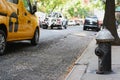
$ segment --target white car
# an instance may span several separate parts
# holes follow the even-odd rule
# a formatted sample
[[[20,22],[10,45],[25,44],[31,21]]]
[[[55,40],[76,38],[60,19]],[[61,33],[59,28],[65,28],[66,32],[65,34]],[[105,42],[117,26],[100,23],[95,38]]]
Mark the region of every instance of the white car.
[[[62,14],[58,12],[53,12],[51,13],[50,13],[46,19],[47,20],[46,23],[45,29],[46,27],[46,30],[49,26],[52,30],[53,28],[54,27],[58,27],[56,28],[62,29],[63,25],[63,22],[66,21],[66,20]],[[67,21],[66,24],[67,26]],[[65,27],[65,29],[66,29],[66,28]]]
[[[68,22],[68,26],[75,26],[76,25],[75,20],[69,20]]]
[[[40,28],[41,27],[44,25],[44,21],[46,17],[46,13],[40,12],[36,12],[35,14],[37,17]]]

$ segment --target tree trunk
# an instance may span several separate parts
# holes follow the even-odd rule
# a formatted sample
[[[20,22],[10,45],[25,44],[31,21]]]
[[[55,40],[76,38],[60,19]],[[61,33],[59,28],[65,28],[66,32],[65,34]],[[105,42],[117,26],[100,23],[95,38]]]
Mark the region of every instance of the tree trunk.
[[[115,0],[106,0],[105,13],[103,24],[103,26],[107,28],[111,33],[113,35],[115,39],[115,41],[119,39],[117,32],[116,24],[115,20],[116,22],[115,17]]]

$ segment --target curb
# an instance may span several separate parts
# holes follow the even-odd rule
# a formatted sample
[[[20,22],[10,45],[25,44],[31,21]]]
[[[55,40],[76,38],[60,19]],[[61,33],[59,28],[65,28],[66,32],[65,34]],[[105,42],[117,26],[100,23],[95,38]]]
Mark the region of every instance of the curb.
[[[77,59],[73,68],[66,78],[65,80],[81,80],[82,76],[86,73],[89,63],[89,61],[92,57],[92,55],[90,55],[91,51],[92,53],[96,46],[95,43],[95,39],[94,37],[92,41],[91,39],[91,41],[88,45],[87,47],[83,52],[81,56]]]

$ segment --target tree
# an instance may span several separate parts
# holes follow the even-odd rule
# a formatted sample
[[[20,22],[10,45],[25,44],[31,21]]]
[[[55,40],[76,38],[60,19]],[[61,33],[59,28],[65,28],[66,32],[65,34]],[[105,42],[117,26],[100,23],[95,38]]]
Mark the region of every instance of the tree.
[[[116,0],[116,5],[119,5],[120,7],[120,0]]]
[[[47,13],[51,12],[55,10],[58,10],[58,8],[60,12],[61,9],[59,8],[60,6],[61,5],[67,2],[67,0],[37,0],[39,4],[38,6],[38,10],[43,12],[47,12]]]
[[[117,40],[119,39],[117,32],[115,20],[115,0],[106,0],[105,13],[104,21],[103,22],[103,26],[107,28],[111,33],[114,37],[116,41]]]
[[[37,10],[43,12],[48,13],[54,11],[60,11],[64,13],[62,14],[65,14],[70,17],[76,16],[85,17],[83,16],[88,16],[88,14],[89,14],[94,11],[92,10],[95,8],[100,8],[100,10],[103,6],[100,4],[103,3],[99,0],[90,0],[90,3],[91,5],[84,4],[83,0],[74,0],[76,1],[72,0],[31,0],[31,2],[37,1],[39,5],[38,6]],[[88,1],[89,0],[85,0],[87,1]],[[85,2],[87,3],[89,2]]]
[[[107,28],[111,33],[115,39],[113,43],[111,44],[116,45],[120,45],[120,39],[118,35],[116,25],[115,12],[115,0],[106,0],[105,7],[105,15],[103,23],[103,26]]]

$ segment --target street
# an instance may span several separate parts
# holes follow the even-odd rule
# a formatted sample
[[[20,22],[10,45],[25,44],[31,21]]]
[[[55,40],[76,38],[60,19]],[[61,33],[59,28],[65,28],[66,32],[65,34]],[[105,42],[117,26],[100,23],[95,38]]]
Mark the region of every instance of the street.
[[[12,43],[8,43],[6,54],[7,55],[0,56],[0,80],[64,80],[66,76],[69,72],[77,59],[85,49],[93,38],[94,38],[97,33],[96,31],[83,31],[83,27],[81,26],[71,26],[66,29],[58,30],[60,29],[49,29],[51,30],[45,29],[41,29],[40,36],[40,40],[38,45],[37,46],[33,46],[27,41],[16,42]]]

